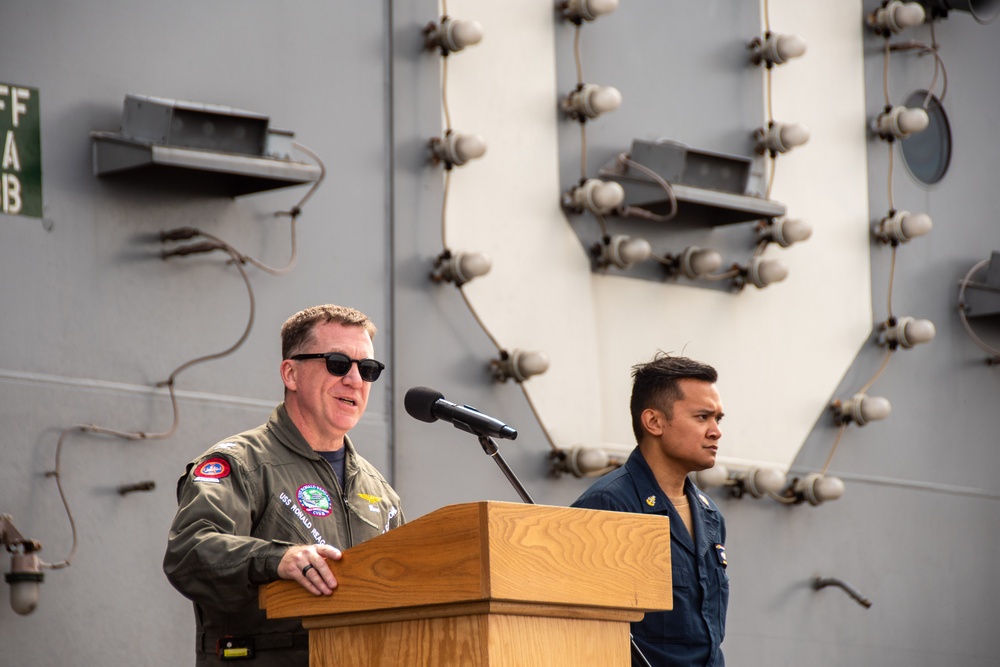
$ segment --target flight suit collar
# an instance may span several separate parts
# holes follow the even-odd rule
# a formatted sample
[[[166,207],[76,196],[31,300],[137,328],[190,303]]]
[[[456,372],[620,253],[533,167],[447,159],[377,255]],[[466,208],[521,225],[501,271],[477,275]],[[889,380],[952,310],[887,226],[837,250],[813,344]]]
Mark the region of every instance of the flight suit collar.
[[[276,406],[269,420],[268,425],[281,444],[295,452],[310,459],[321,459],[320,455],[311,447],[288,414],[283,401]],[[346,433],[344,439],[344,446],[346,451],[345,464],[345,471],[355,472],[357,468],[357,463],[354,459],[357,452]]]

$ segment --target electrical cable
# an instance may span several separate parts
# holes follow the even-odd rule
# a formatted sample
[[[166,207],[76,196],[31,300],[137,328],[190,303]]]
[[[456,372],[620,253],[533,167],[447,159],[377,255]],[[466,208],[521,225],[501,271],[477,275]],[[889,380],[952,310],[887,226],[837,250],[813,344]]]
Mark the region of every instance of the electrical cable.
[[[903,53],[914,52],[918,55],[930,54],[934,57],[935,67],[923,106],[925,110],[929,107],[929,100],[933,97],[939,75],[942,81],[941,93],[938,97],[938,101],[944,101],[947,92],[948,82],[947,70],[935,40],[930,45],[914,40],[904,42],[898,42],[891,45],[891,51],[897,51]]]
[[[670,205],[669,214],[656,214],[641,208],[625,205],[619,206],[618,213],[624,217],[636,217],[658,222],[667,221],[677,216],[679,208],[676,195],[671,185],[655,171],[646,166],[632,160],[629,153],[624,152],[617,155],[617,161],[626,168],[633,168],[647,176],[658,184],[667,195]]]
[[[247,289],[249,301],[249,313],[246,327],[238,341],[222,352],[202,356],[189,361],[176,368],[165,381],[158,383],[158,387],[167,386],[173,414],[172,424],[166,431],[158,433],[130,432],[102,427],[95,424],[79,424],[64,429],[59,436],[56,447],[54,469],[46,472],[46,476],[55,478],[57,489],[67,514],[72,533],[72,547],[64,560],[52,563],[40,563],[41,567],[48,569],[61,569],[70,566],[78,547],[78,537],[77,530],[69,502],[62,484],[61,459],[63,445],[67,436],[75,431],[111,436],[131,441],[154,440],[165,440],[173,436],[179,424],[179,410],[174,388],[177,375],[194,365],[226,356],[236,351],[246,340],[252,328],[255,316],[255,297],[249,277],[242,265],[241,256],[235,249],[227,246],[218,248],[229,254],[242,277]]]
[[[965,295],[966,289],[973,275],[983,267],[989,264],[990,260],[982,260],[974,265],[965,275],[960,284],[958,295],[958,309],[960,320],[964,329],[975,345],[991,356],[987,361],[991,365],[995,365],[1000,364],[1000,351],[983,341],[973,330],[968,320],[966,310]]]
[[[448,250],[447,235],[447,213],[451,183],[451,169],[446,167],[443,179],[443,186],[441,210],[441,241],[443,249]],[[464,285],[457,285],[458,291],[468,310],[479,327],[489,339],[498,352],[502,353],[504,349],[487,327],[465,292]],[[442,85],[441,96],[446,135],[452,132],[450,110],[448,105],[447,54],[443,54],[441,69],[442,73],[441,79]],[[530,397],[522,384],[521,387],[528,404],[537,421],[544,436],[552,449],[559,450],[546,428]],[[442,21],[447,12],[445,0],[441,0]],[[579,25],[577,31],[577,41],[579,36]],[[581,122],[581,129],[584,133],[583,127]]]
[[[826,460],[819,473],[821,475],[825,475],[828,468],[831,462],[847,426],[847,422],[842,422],[840,425],[836,436]]]

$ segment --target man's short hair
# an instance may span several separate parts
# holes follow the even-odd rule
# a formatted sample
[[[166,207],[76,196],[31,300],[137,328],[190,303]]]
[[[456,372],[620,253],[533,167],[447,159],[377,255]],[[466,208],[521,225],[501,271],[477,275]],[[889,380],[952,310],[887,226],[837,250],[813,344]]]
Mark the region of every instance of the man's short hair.
[[[366,315],[353,308],[329,304],[307,308],[289,317],[281,328],[282,348],[282,358],[287,359],[301,351],[311,343],[314,326],[318,323],[337,323],[349,326],[362,326],[373,340],[377,332],[376,327]]]
[[[685,357],[673,356],[660,352],[650,361],[632,367],[633,386],[630,405],[633,430],[637,442],[641,442],[644,430],[641,419],[642,412],[649,407],[661,410],[667,415],[668,419],[672,418],[674,402],[683,398],[683,393],[679,385],[680,380],[691,379],[715,383],[718,376],[717,371],[711,366]]]

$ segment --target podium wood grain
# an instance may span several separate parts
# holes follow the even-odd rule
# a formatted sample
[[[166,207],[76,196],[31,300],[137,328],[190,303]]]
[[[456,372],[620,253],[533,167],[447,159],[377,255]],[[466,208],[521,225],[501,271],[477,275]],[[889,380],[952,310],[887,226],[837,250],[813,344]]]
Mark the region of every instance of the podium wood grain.
[[[486,501],[445,507],[344,552],[342,560],[329,562],[340,584],[332,596],[314,597],[292,581],[277,581],[261,588],[260,603],[270,618],[300,618],[310,631],[311,667],[351,664],[357,667],[479,665],[566,667],[588,664],[629,665],[628,622],[641,619],[645,611],[671,608],[669,523],[666,518],[560,507]]]

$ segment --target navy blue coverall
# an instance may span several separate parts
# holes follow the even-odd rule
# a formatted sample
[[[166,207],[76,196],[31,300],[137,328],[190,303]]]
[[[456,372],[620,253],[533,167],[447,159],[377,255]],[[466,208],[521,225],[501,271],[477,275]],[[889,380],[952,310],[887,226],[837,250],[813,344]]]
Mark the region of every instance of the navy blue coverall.
[[[726,532],[724,519],[715,504],[687,478],[684,491],[689,500],[694,536],[689,535],[680,516],[658,484],[651,470],[637,447],[631,454],[624,466],[600,479],[573,503],[574,507],[668,516],[670,521],[673,588],[673,610],[647,613],[642,621],[631,624],[631,632],[636,643],[653,667],[724,667],[725,661],[720,646],[723,641],[729,594],[729,580],[726,571],[725,540]]]

